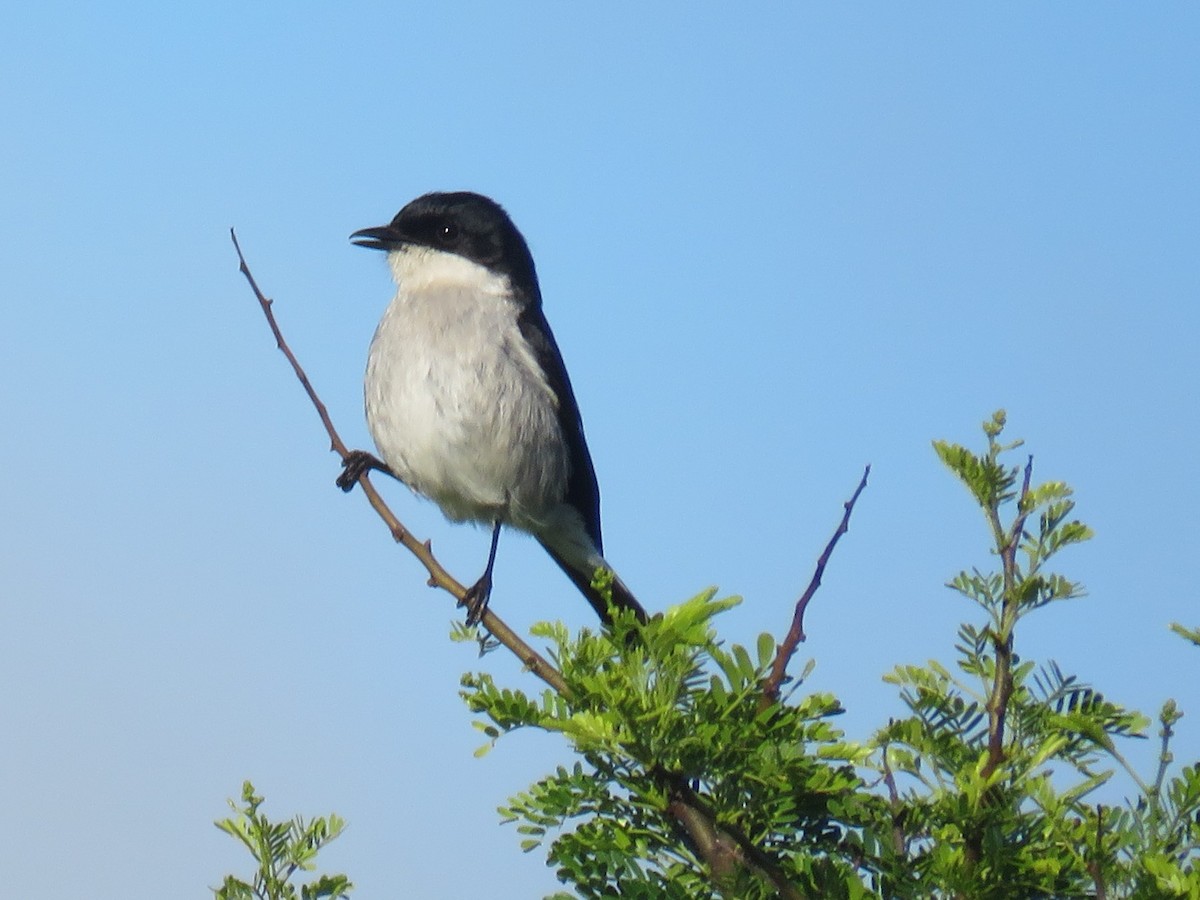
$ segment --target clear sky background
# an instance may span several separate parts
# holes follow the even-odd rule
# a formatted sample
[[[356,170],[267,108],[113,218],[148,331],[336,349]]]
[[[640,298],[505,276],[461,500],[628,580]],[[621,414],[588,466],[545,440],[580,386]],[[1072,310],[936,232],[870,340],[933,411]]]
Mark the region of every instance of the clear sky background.
[[[225,872],[249,872],[241,848],[211,825],[250,777],[278,816],[340,812],[350,829],[325,857],[368,897],[534,897],[557,885],[541,854],[524,855],[493,809],[567,755],[554,737],[521,734],[475,760],[480,739],[456,693],[460,672],[479,666],[531,688],[508,660],[446,641],[452,611],[358,496],[336,491],[337,461],[236,268],[230,226],[347,442],[368,447],[359,394],[367,345],[392,289],[383,259],[346,240],[428,189],[477,189],[503,202],[533,246],[549,317],[570,368],[602,485],[607,556],[651,608],[715,585],[746,600],[722,622],[729,641],[785,631],[793,603],[868,461],[873,477],[808,616],[811,689],[837,692],[850,736],[863,737],[902,708],[881,676],[897,663],[949,658],[958,621],[973,611],[942,585],[962,567],[988,564],[984,521],[929,448],[935,437],[981,446],[979,423],[1001,405],[1035,457],[1035,478],[1068,480],[1097,539],[1060,560],[1091,596],[1036,615],[1017,637],[1025,658],[1054,659],[1116,700],[1153,714],[1168,695],[1182,703],[1178,756],[1200,757],[1200,655],[1166,630],[1172,619],[1200,625],[1195,583],[1200,303],[1200,13],[1187,4],[848,5],[509,4],[11,3],[0,19],[0,873],[27,897],[204,898]],[[591,611],[532,540],[512,535],[502,540],[494,608],[518,627],[549,616],[591,624]],[[479,574],[488,537],[390,485],[396,511],[464,581]],[[1153,740],[1128,748],[1148,772]]]

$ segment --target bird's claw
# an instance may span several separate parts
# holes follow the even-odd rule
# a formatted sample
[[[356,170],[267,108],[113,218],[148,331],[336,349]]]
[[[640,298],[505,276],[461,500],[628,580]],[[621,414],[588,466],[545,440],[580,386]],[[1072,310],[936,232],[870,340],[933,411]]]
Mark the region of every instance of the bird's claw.
[[[348,451],[343,460],[343,470],[336,479],[336,485],[345,492],[350,492],[362,477],[372,470],[379,470],[391,475],[391,470],[378,458],[366,451],[360,450]]]
[[[485,573],[477,582],[468,589],[460,604],[467,610],[466,623],[468,627],[478,624],[483,617],[487,609],[492,586],[492,579],[489,573]]]

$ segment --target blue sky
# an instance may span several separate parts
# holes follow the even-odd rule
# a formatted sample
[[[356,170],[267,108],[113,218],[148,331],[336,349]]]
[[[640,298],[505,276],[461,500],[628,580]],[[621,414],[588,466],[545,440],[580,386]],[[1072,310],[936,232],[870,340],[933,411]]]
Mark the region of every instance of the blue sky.
[[[367,446],[360,392],[367,343],[392,290],[383,261],[346,240],[428,189],[476,189],[504,202],[534,249],[548,313],[572,374],[602,486],[607,556],[652,608],[714,585],[747,598],[723,623],[729,641],[779,633],[866,462],[873,477],[807,618],[813,687],[842,697],[849,734],[862,738],[901,708],[881,675],[897,663],[948,657],[965,606],[941,585],[962,567],[987,564],[984,522],[929,449],[934,437],[979,445],[978,423],[1001,405],[1035,457],[1035,477],[1070,481],[1097,539],[1060,563],[1091,595],[1031,619],[1017,641],[1027,658],[1054,659],[1116,700],[1153,713],[1168,695],[1182,704],[1178,757],[1200,757],[1200,657],[1166,630],[1172,619],[1200,625],[1194,582],[1200,256],[1200,13],[1185,4],[827,5],[610,4],[584,12],[565,4],[46,4],[8,9],[0,26],[0,467],[0,870],[41,897],[200,897],[228,871],[246,871],[239,848],[210,824],[251,777],[276,815],[337,811],[351,822],[327,863],[352,875],[362,896],[541,896],[556,880],[493,809],[566,755],[551,737],[520,735],[475,760],[479,738],[456,694],[459,673],[479,665],[523,684],[512,663],[446,641],[451,612],[362,502],[333,488],[337,463],[236,269],[230,226],[347,442]],[[589,624],[591,612],[532,540],[503,539],[493,604],[518,627],[547,616]],[[394,508],[465,581],[478,574],[488,539],[394,486]],[[1130,750],[1147,769],[1151,741]]]

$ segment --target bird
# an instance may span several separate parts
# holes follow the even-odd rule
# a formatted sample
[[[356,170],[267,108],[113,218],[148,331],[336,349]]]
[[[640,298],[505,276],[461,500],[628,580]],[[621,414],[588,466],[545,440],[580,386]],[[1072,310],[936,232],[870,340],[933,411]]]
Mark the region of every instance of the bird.
[[[469,623],[478,622],[487,606],[501,528],[507,526],[533,535],[608,625],[612,624],[608,598],[592,584],[598,569],[610,583],[612,609],[631,611],[639,623],[648,620],[645,610],[603,557],[599,489],[580,414],[565,364],[544,312],[534,261],[525,238],[499,203],[479,193],[462,191],[425,193],[405,205],[387,225],[358,230],[349,237],[356,246],[384,251],[397,289],[376,330],[369,349],[364,385],[366,421],[379,456],[359,450],[347,454],[337,484],[349,492],[364,471],[380,469],[438,505],[449,521],[479,523],[493,529],[485,570],[464,598]]]

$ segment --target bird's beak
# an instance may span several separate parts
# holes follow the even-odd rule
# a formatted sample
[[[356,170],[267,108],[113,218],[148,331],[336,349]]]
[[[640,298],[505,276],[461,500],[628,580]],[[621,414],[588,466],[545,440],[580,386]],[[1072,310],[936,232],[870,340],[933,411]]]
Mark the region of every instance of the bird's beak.
[[[388,250],[396,248],[399,244],[403,243],[403,238],[391,225],[364,229],[353,233],[350,238],[355,245],[371,249]]]

